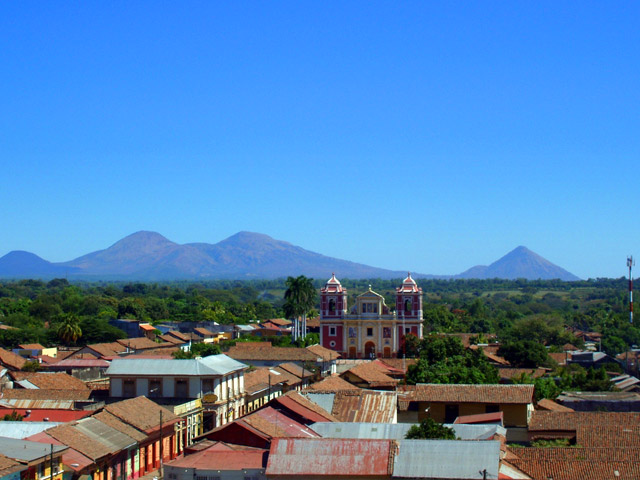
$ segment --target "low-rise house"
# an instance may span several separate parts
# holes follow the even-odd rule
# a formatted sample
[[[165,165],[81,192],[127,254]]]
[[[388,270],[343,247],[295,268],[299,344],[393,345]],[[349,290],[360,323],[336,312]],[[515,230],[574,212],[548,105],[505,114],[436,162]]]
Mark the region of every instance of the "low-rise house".
[[[209,330],[203,327],[196,327],[198,328],[194,328],[194,333],[195,333],[201,338],[200,342],[203,343],[214,343],[215,334]]]
[[[89,355],[94,358],[101,359],[109,357],[118,357],[126,352],[127,348],[118,342],[112,342],[108,343],[100,343],[87,345],[73,352],[65,358],[89,358]]]
[[[331,376],[325,378],[319,382],[314,383],[309,386],[307,390],[312,391],[325,392],[354,391],[359,391],[360,388],[348,382],[342,378],[338,376]]]
[[[245,409],[246,413],[251,412],[264,405],[274,398],[286,393],[289,384],[293,384],[297,383],[298,379],[284,370],[280,370],[279,367],[272,368],[268,367],[261,367],[245,372],[244,378],[245,398]]]
[[[14,388],[31,389],[61,390],[65,390],[90,391],[83,381],[63,372],[12,372],[10,375],[13,380]]]
[[[445,384],[420,384],[413,386],[404,386],[399,389],[399,406],[401,413],[401,422],[407,422],[416,423],[425,418],[431,418],[440,423],[451,423],[459,416],[504,411],[504,423],[506,427],[526,427],[533,411],[533,400],[534,386],[529,384],[517,385],[487,384],[482,385],[468,384],[455,385]]]
[[[117,343],[126,348],[122,355],[143,353],[150,350],[154,350],[164,348],[170,348],[174,347],[174,344],[169,342],[159,343],[153,341],[146,337],[140,337],[138,338],[132,338],[117,340]]]
[[[22,463],[7,457],[0,453],[0,480],[20,480],[24,473],[29,467],[24,463]]]
[[[143,395],[163,403],[174,405],[187,421],[190,432],[188,444],[203,431],[205,422],[212,429],[244,414],[244,372],[249,367],[224,355],[213,355],[204,358],[192,359],[115,359],[106,372],[110,379],[110,396],[116,398],[127,398]]]
[[[1,369],[6,369],[11,371],[15,371],[19,370],[23,367],[26,362],[26,359],[10,351],[0,348],[0,365]]]
[[[314,438],[319,436],[313,430],[271,407],[267,406],[228,424],[224,425],[204,434],[204,438],[211,440],[260,448],[268,448],[273,440],[277,438]]]
[[[273,400],[270,404],[270,406],[292,419],[304,425],[309,425],[320,422],[338,422],[339,420],[317,404],[310,400],[304,395],[297,392],[288,392],[288,393]]]
[[[322,364],[320,367],[320,371],[319,373],[323,376],[333,375],[337,373],[337,360],[341,357],[336,351],[326,348],[321,345],[317,344],[306,347],[306,349],[310,351],[317,356],[322,359]]]
[[[105,360],[99,359],[66,358],[50,365],[41,365],[42,370],[49,372],[62,372],[85,381],[91,381],[100,379],[105,377],[105,372],[109,366],[109,362]]]
[[[257,480],[266,480],[265,470],[267,465],[268,450],[238,445],[233,445],[222,442],[212,442],[214,443],[189,455],[173,460],[164,466],[164,477],[173,480],[212,479],[227,480],[246,479]]]
[[[273,347],[270,342],[239,342],[235,346],[231,347],[227,353],[228,356],[244,363],[258,367],[276,366],[282,363],[287,363],[291,362],[308,369],[321,367],[323,362],[323,358],[312,352],[304,348],[286,347]]]
[[[315,372],[295,363],[290,362],[288,363],[283,363],[274,368],[276,370],[285,372],[291,375],[291,381],[287,383],[287,391],[294,389],[298,391],[302,390],[308,387],[316,376]]]
[[[12,438],[0,437],[0,453],[14,462],[0,462],[0,468],[4,468],[13,471],[6,476],[15,478],[16,471],[20,472],[19,478],[26,480],[43,480],[47,479],[56,480],[62,480],[63,476],[62,454],[67,450],[67,447],[46,444],[25,440]],[[18,464],[26,468],[17,469]]]
[[[17,349],[13,349],[13,352],[23,357],[28,359],[32,359],[43,355],[55,358],[57,357],[57,347],[52,347],[48,348],[43,346],[40,344],[19,344]]]
[[[399,381],[391,377],[386,374],[387,369],[381,365],[371,362],[364,362],[358,364],[340,375],[345,380],[360,388],[364,388],[380,390],[394,390]]]

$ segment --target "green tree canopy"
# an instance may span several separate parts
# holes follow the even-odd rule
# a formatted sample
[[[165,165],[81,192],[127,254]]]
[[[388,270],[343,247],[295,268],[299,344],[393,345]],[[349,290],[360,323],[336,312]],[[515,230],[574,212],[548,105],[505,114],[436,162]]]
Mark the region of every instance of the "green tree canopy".
[[[433,439],[456,440],[457,438],[453,429],[437,422],[430,418],[428,418],[420,422],[420,424],[414,425],[410,428],[405,436],[406,439]]]

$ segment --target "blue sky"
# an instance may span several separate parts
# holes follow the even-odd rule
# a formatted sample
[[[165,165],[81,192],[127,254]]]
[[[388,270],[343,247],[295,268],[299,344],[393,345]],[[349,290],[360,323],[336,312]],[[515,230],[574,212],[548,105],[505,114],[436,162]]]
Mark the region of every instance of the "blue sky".
[[[83,2],[5,2],[0,5],[0,256],[14,249],[29,250],[51,261],[63,261],[104,248],[136,230],[154,230],[179,243],[219,241],[241,230],[261,232],[324,254],[382,267],[438,274],[456,274],[476,264],[489,264],[521,244],[581,277],[623,276],[627,254],[640,255],[638,167],[640,154],[640,3],[581,2],[116,2]]]

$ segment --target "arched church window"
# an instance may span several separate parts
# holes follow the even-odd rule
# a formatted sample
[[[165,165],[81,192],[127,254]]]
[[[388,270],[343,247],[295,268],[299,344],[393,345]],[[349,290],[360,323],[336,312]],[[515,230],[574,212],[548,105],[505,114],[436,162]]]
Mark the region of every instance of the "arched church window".
[[[335,312],[336,307],[336,303],[334,299],[330,299],[329,302],[329,311],[331,312]]]
[[[405,312],[411,312],[412,304],[412,303],[411,299],[406,299],[405,302]]]

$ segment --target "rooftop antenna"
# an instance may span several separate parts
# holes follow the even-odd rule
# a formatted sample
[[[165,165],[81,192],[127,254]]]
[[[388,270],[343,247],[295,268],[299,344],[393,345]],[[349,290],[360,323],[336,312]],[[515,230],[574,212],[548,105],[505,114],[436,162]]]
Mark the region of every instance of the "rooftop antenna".
[[[631,255],[627,257],[627,266],[629,270],[629,307],[630,323],[633,324],[633,288],[632,271],[632,267],[635,266],[635,261]]]

